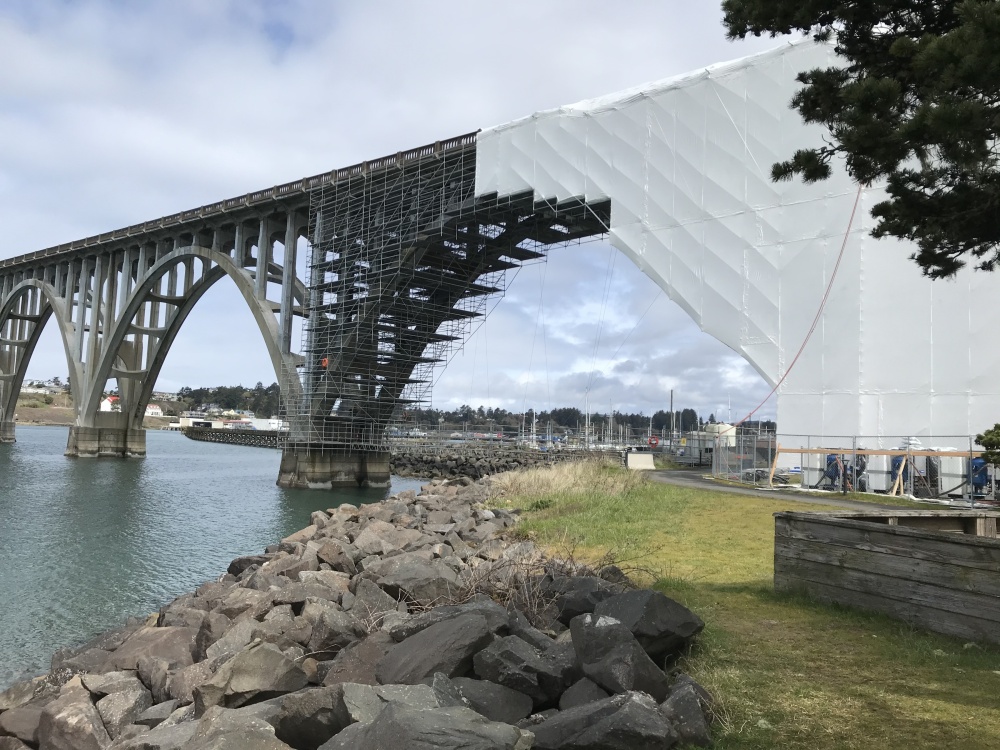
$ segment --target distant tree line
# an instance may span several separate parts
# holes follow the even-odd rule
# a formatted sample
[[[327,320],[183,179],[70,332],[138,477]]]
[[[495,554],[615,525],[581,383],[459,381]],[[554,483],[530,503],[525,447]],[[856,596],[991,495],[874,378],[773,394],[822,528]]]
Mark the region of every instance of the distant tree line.
[[[257,417],[266,418],[278,415],[280,390],[277,382],[265,387],[261,381],[252,388],[247,388],[241,385],[209,387],[193,389],[189,387],[180,388],[178,396],[190,410],[198,410],[210,407],[217,407],[223,410],[235,410],[252,411]]]
[[[405,420],[427,425],[446,424],[450,425],[469,424],[500,427],[520,428],[526,415],[501,408],[472,407],[466,404],[451,410],[411,408],[404,413]],[[549,410],[528,411],[528,419],[533,413],[538,425],[546,425],[566,429],[577,429],[583,427],[586,421],[586,414],[578,407],[562,407]],[[694,409],[675,410],[673,428],[683,432],[697,430],[705,424],[716,421],[714,414],[703,420]],[[626,413],[615,411],[611,415],[615,424],[642,430],[650,428],[650,416],[643,413]],[[654,432],[669,431],[671,427],[670,411],[658,410],[652,416],[652,428]],[[608,424],[609,414],[592,412],[589,417],[592,429],[598,430]],[[775,430],[774,421],[746,422],[745,426],[755,429]]]

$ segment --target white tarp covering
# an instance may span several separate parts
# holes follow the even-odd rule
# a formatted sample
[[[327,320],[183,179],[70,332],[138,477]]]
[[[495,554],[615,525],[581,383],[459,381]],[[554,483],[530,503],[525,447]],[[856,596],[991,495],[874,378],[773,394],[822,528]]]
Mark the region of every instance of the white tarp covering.
[[[828,285],[848,227],[858,189],[842,170],[821,184],[770,181],[771,164],[791,156],[796,148],[820,144],[823,129],[805,126],[789,105],[798,71],[838,64],[831,47],[806,41],[688,75],[535,115],[481,132],[478,142],[476,195],[534,191],[537,200],[611,199],[610,241],[648,275],[706,331],[744,357],[772,386],[782,377],[802,343]],[[908,257],[915,248],[904,242],[872,239],[870,208],[884,196],[881,189],[865,189],[825,311],[810,342],[778,392],[778,425],[783,435],[949,436],[974,434],[1000,420],[1000,349],[988,336],[1000,295],[1000,275],[965,270],[952,280],[931,282]]]

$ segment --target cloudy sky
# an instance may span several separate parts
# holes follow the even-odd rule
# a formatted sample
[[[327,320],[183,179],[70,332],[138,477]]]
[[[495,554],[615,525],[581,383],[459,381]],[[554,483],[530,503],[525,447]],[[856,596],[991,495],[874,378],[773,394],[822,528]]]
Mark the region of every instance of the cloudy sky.
[[[502,4],[458,0],[338,2],[315,0],[180,0],[134,3],[117,0],[4,0],[0,16],[0,257],[10,257],[505,122],[536,111],[593,97],[773,47],[776,41],[726,42],[717,3],[680,0],[508,0]],[[548,260],[522,269],[488,319],[455,357],[433,389],[436,407],[492,405],[515,411],[573,405],[649,413],[668,406],[671,387],[677,407],[736,417],[757,404],[770,389],[739,357],[700,330],[646,277],[603,242],[551,251]],[[162,390],[275,380],[259,332],[234,286],[223,280],[201,301],[171,351],[157,386]],[[31,364],[28,378],[65,377],[67,367],[53,324],[49,326]]]

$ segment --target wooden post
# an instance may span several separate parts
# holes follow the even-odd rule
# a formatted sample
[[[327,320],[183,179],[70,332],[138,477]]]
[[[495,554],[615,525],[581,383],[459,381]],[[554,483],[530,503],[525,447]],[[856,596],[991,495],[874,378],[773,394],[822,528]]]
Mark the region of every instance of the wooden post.
[[[902,495],[903,483],[903,477],[907,462],[908,457],[904,454],[896,480],[894,481],[890,496],[896,496],[897,492],[897,486]]]
[[[773,478],[776,470],[776,466],[781,449],[780,448],[780,444],[776,443],[775,445],[774,458],[770,467],[769,480],[768,484],[769,488],[773,488]]]

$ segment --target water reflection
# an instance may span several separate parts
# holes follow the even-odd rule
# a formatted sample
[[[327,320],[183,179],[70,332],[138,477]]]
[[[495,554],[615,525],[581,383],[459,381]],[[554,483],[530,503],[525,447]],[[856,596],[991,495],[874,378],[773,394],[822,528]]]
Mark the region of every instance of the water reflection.
[[[46,670],[52,651],[120,623],[126,616],[150,613],[171,598],[221,574],[234,556],[259,552],[265,546],[308,524],[311,511],[347,503],[369,502],[384,497],[386,490],[352,490],[328,492],[284,490],[275,486],[280,456],[278,451],[194,442],[176,433],[148,432],[146,460],[74,460],[63,457],[66,428],[18,427],[17,444],[0,446],[0,689],[20,675]],[[394,478],[392,492],[419,486],[419,481]]]

